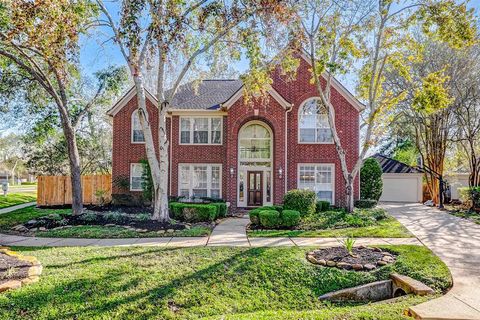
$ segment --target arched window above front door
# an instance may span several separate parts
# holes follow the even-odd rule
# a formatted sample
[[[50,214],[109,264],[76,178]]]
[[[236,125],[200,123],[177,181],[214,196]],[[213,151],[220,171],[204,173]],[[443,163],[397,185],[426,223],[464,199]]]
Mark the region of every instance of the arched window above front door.
[[[240,160],[247,161],[251,160],[258,161],[270,161],[272,154],[271,142],[272,138],[271,133],[267,128],[260,124],[256,123],[251,123],[241,129],[239,134],[239,138]]]
[[[299,110],[299,118],[298,127],[299,143],[333,143],[332,134],[328,119],[328,111],[324,105],[321,102],[319,98],[312,98],[303,103]]]

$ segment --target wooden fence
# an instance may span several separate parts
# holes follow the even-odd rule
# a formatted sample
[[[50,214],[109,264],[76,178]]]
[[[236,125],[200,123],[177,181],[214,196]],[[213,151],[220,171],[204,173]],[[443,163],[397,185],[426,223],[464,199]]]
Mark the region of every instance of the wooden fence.
[[[37,197],[37,206],[52,206],[72,204],[72,195],[71,180],[70,176],[38,176]],[[100,204],[104,201],[109,202],[111,199],[111,185],[112,180],[111,175],[87,175],[82,177],[83,204]]]

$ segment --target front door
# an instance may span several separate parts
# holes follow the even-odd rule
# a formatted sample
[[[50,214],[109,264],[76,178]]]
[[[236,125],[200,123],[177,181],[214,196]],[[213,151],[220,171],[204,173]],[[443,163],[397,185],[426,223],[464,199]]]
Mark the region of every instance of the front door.
[[[259,171],[248,171],[248,206],[262,206],[263,202],[263,172]]]

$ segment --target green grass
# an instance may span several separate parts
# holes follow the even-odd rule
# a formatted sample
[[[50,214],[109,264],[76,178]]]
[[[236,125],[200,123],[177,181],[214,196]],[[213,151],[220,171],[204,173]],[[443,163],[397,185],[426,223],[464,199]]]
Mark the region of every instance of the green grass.
[[[44,237],[84,238],[127,238],[150,237],[158,237],[167,236],[166,234],[159,234],[152,232],[141,233],[120,227],[91,226],[85,225],[83,226],[74,226],[70,228],[56,230],[40,231],[35,232],[35,236]],[[41,209],[33,206],[0,215],[0,231],[8,233],[13,226],[27,222],[27,221],[54,213],[64,215],[71,214],[71,209]],[[169,234],[168,236],[182,236],[186,237],[201,236],[207,236],[212,232],[208,227],[198,226],[194,226],[189,230],[185,230],[177,231],[173,234]]]
[[[36,256],[45,268],[39,282],[0,295],[0,319],[196,319],[204,317],[217,319],[403,319],[402,312],[409,306],[430,298],[408,298],[399,302],[361,306],[347,305],[325,305],[318,301],[318,296],[327,292],[387,278],[390,271],[396,271],[409,275],[430,285],[441,292],[452,285],[447,267],[425,247],[415,246],[391,246],[387,248],[399,253],[396,263],[372,273],[346,271],[312,265],[305,260],[306,248],[196,248],[170,249],[149,247],[107,248],[92,247],[76,248],[18,248],[24,254]]]
[[[41,237],[75,238],[125,238],[148,237],[163,237],[167,236],[186,237],[205,236],[210,234],[211,232],[210,228],[201,226],[195,226],[188,230],[180,230],[173,233],[158,234],[155,232],[149,232],[141,233],[120,227],[90,226],[84,225],[82,226],[74,226],[70,228],[56,230],[40,231],[35,233],[36,236]]]
[[[393,238],[408,238],[413,236],[403,225],[394,218],[389,215],[387,218],[379,221],[374,225],[359,227],[330,228],[326,229],[304,230],[249,230],[247,233],[249,237],[345,237],[349,236],[354,237],[370,237]]]
[[[0,208],[4,208],[20,204],[31,202],[35,202],[36,200],[36,196],[32,194],[16,193],[10,193],[6,195],[8,196],[0,195]]]

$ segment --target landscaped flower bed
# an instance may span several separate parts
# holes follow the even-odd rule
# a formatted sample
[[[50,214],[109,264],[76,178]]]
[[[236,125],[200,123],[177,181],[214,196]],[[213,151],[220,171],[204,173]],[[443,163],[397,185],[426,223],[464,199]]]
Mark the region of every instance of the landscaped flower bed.
[[[225,202],[207,203],[187,203],[171,203],[171,216],[174,211],[174,219],[169,222],[160,222],[151,219],[151,208],[141,207],[109,206],[89,206],[82,215],[73,216],[70,209],[46,209],[30,207],[12,212],[0,217],[0,231],[8,233],[51,237],[114,238],[179,236],[204,236],[209,234],[220,218],[226,215],[227,208]]]
[[[396,259],[396,255],[378,248],[370,248],[362,246],[352,248],[350,253],[345,247],[334,247],[316,250],[307,253],[307,260],[314,264],[329,267],[335,267],[341,269],[360,271],[371,271],[379,267],[394,263]]]

